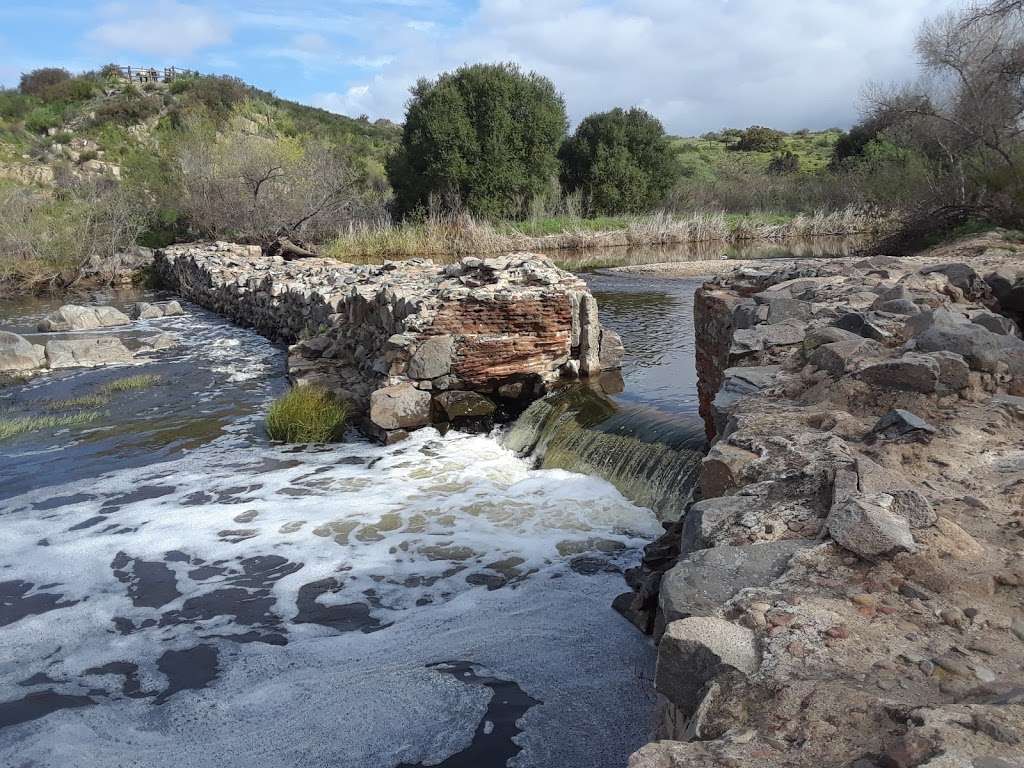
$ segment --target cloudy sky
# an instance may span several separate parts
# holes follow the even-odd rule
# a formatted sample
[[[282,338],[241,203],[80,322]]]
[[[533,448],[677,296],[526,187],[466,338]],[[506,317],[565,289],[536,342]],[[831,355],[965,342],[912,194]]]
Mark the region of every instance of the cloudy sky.
[[[111,62],[144,66],[174,65],[236,76],[279,95],[342,113],[401,120],[408,89],[415,79],[477,61],[512,61],[550,77],[563,94],[573,123],[591,112],[618,106],[640,105],[657,115],[672,133],[687,134],[757,123],[789,130],[849,125],[855,118],[858,93],[866,81],[888,82],[914,76],[912,39],[922,20],[958,0],[489,0],[184,0],[135,0],[119,3],[55,0],[0,0],[0,84],[15,85],[20,71],[57,64],[78,71]]]

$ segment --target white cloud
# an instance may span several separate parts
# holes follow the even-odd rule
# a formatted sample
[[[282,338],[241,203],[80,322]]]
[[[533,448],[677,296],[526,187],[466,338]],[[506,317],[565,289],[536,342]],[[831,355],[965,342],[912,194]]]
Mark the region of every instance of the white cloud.
[[[563,93],[573,122],[589,113],[617,106],[641,105],[659,116],[671,132],[692,133],[723,127],[761,123],[788,129],[848,124],[855,119],[857,96],[865,81],[905,79],[914,75],[913,36],[922,21],[956,0],[817,0],[813,4],[802,0],[622,0],[611,5],[600,0],[481,0],[478,11],[455,27],[437,26],[433,35],[407,35],[391,42],[395,57],[373,79],[347,91],[318,95],[324,107],[401,119],[410,86],[418,79],[471,62],[509,60],[550,77]],[[418,20],[404,23],[413,32],[424,31]]]
[[[411,20],[406,22],[406,27],[417,32],[428,32],[434,30],[437,26],[436,22],[419,20]]]
[[[178,55],[185,58],[200,49],[228,42],[230,38],[230,26],[217,15],[200,7],[182,4],[169,0],[151,3],[107,5],[102,12],[107,19],[87,33],[91,41],[117,51],[130,51],[162,56]]]

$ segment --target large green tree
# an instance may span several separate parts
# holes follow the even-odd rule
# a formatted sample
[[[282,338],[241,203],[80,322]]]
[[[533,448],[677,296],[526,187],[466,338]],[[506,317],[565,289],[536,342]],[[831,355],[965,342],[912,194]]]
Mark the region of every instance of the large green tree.
[[[475,214],[490,218],[510,217],[522,213],[534,196],[544,192],[558,172],[557,152],[568,128],[564,102],[550,80],[535,73],[526,74],[513,64],[477,65],[441,75],[436,81],[420,80],[411,92],[400,146],[387,164],[388,175],[395,192],[395,212],[402,217],[437,203],[450,210],[462,207]]]
[[[609,214],[648,211],[659,204],[676,181],[678,174],[677,160],[660,121],[644,110],[637,108],[626,110],[616,108],[610,111],[590,115],[579,124],[573,136],[566,140],[559,153],[562,166],[561,181],[568,192],[581,191],[588,213]]]

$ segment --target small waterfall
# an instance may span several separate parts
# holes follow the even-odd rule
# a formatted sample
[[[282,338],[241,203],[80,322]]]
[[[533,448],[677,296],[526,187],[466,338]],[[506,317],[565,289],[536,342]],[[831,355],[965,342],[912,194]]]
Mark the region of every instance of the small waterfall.
[[[706,445],[702,421],[696,416],[668,414],[646,406],[617,403],[598,388],[582,383],[572,383],[531,404],[503,437],[503,445],[522,455],[533,455],[541,468],[557,468],[600,477],[610,482],[625,496],[637,504],[653,509],[661,520],[673,521],[679,518],[695,484]]]

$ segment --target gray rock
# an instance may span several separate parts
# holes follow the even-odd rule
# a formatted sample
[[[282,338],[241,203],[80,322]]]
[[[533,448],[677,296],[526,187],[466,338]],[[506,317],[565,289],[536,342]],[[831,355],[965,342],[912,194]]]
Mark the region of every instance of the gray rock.
[[[43,367],[46,362],[43,346],[32,344],[29,340],[15,333],[0,331],[0,371],[5,372],[34,370]]]
[[[961,355],[973,370],[995,372],[998,368],[1001,361],[1012,365],[1014,357],[1024,360],[1024,341],[1015,337],[993,333],[985,327],[969,322],[964,322],[957,325],[934,325],[915,338],[915,348],[922,352],[948,351]]]
[[[810,303],[796,299],[761,292],[753,297],[759,305],[767,306],[768,310],[766,322],[772,324],[788,321],[804,322],[812,316],[812,308]]]
[[[900,315],[914,315],[918,314],[922,311],[919,306],[909,299],[893,299],[876,305],[874,308],[881,312]]]
[[[918,491],[913,489],[894,489],[886,491],[893,499],[892,512],[906,519],[912,529],[926,528],[934,525],[937,519],[937,515],[934,509],[926,497]]]
[[[805,357],[809,356],[813,351],[822,345],[846,341],[857,340],[864,338],[856,334],[842,329],[830,326],[813,329],[807,333],[803,342],[802,347]]]
[[[144,302],[138,302],[132,306],[130,313],[131,318],[137,320],[144,320],[161,318],[165,315],[163,309],[157,305]]]
[[[597,303],[595,298],[587,293],[580,296],[579,307],[579,316],[580,338],[579,352],[580,372],[586,376],[595,375],[601,371],[600,348],[600,328]]]
[[[945,275],[951,284],[961,290],[966,298],[973,301],[983,300],[991,296],[991,290],[986,283],[972,267],[963,263],[948,263],[921,268],[920,274],[925,275],[937,273]]]
[[[876,363],[863,368],[858,374],[858,378],[874,387],[922,393],[931,393],[936,391],[939,379],[939,363],[933,358],[923,355],[906,354],[899,358]]]
[[[719,546],[694,552],[676,564],[662,579],[659,596],[659,611],[655,631],[656,640],[668,623],[693,616],[713,615],[740,590],[752,587],[766,586],[782,574],[794,554],[810,544],[804,540],[788,540],[737,547]]]
[[[969,382],[970,368],[962,356],[951,352],[933,352],[926,356],[935,359],[939,367],[937,391],[940,394],[948,394],[958,392],[966,387]]]
[[[654,687],[688,717],[695,712],[700,702],[700,694],[705,685],[724,672],[735,670],[745,675],[752,675],[760,666],[754,633],[746,628],[719,618],[703,617],[692,617],[669,624],[659,646]]]
[[[447,420],[452,421],[462,418],[470,418],[487,417],[494,414],[496,407],[493,402],[478,393],[467,391],[447,391],[435,396],[435,400],[446,416]]]
[[[408,375],[413,379],[433,379],[450,373],[455,351],[455,344],[454,337],[450,335],[433,336],[423,342],[413,354],[409,362]]]
[[[857,312],[851,312],[842,316],[834,322],[833,326],[860,336],[882,342],[889,340],[893,336],[879,321],[878,317],[870,313],[864,314]]]
[[[178,300],[173,300],[166,303],[163,307],[163,313],[165,317],[177,316],[181,316],[186,313]]]
[[[752,300],[747,300],[738,304],[733,311],[733,322],[735,330],[745,330],[767,321],[770,308],[766,305],[760,305]]]
[[[99,327],[110,327],[129,324],[130,318],[120,311],[113,307],[105,306],[101,306],[94,309],[97,322]]]
[[[375,390],[370,396],[370,419],[372,423],[384,430],[394,430],[414,428],[424,426],[430,422],[431,393],[427,391],[419,390],[409,382]]]
[[[994,333],[1001,335],[1020,337],[1021,332],[1016,323],[1009,318],[986,310],[978,310],[970,314],[970,321],[985,328]]]
[[[908,440],[926,442],[938,431],[929,423],[912,413],[902,409],[895,409],[881,417],[876,423],[869,434],[870,437],[891,440]]]
[[[895,501],[893,495],[882,493],[872,494],[854,494],[832,509],[828,516],[826,523],[830,535],[841,546],[863,557],[875,557],[896,551],[914,551],[916,547],[908,520],[894,511]]]
[[[173,334],[167,333],[160,333],[153,336],[140,339],[140,343],[146,351],[160,351],[178,346],[177,338]]]
[[[760,498],[748,496],[726,496],[708,499],[692,504],[687,510],[682,526],[680,554],[685,556],[695,551],[715,546],[718,535],[727,530],[746,514],[762,504]]]
[[[38,330],[42,332],[58,332],[92,330],[100,328],[129,324],[131,318],[112,307],[87,307],[75,305],[65,305],[50,314],[38,324]]]
[[[1024,281],[1019,272],[1015,272],[1005,268],[1001,268],[985,276],[985,280],[999,304],[1002,310],[1020,313],[1024,311]]]
[[[852,370],[855,362],[876,356],[882,353],[882,348],[877,342],[859,337],[855,337],[851,340],[841,341],[821,345],[813,352],[808,360],[809,364],[834,376],[840,376]]]
[[[805,327],[801,324],[787,321],[769,325],[759,325],[753,328],[735,331],[733,338],[733,344],[732,351],[737,354],[742,354],[759,351],[776,346],[787,346],[799,344],[803,341],[806,331]]]
[[[616,370],[621,368],[625,355],[625,351],[624,346],[618,333],[605,328],[601,330],[600,341],[600,350],[599,355],[601,370]]]
[[[47,342],[45,352],[49,367],[53,369],[80,367],[94,367],[104,365],[130,362],[133,358],[132,353],[119,338],[110,336],[88,338],[53,339]]]

